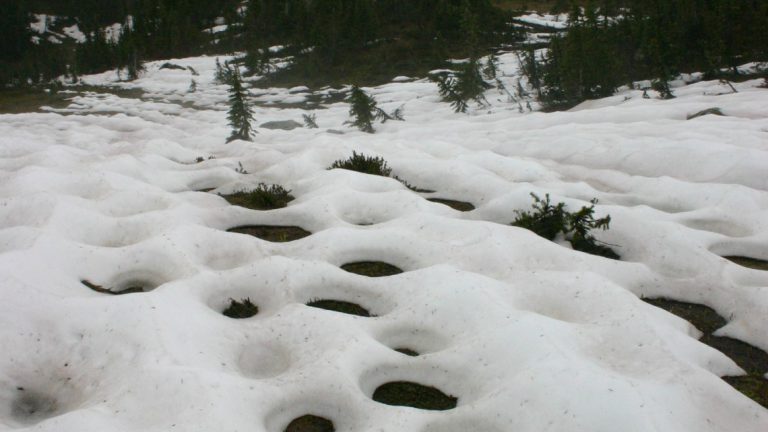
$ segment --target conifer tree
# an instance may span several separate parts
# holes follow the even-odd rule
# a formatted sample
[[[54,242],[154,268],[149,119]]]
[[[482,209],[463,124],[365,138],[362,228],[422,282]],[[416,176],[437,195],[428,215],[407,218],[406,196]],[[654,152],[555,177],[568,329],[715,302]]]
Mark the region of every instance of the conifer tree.
[[[251,141],[253,132],[251,122],[254,120],[252,111],[247,101],[247,90],[243,87],[240,75],[237,67],[233,68],[229,93],[229,109],[228,116],[229,124],[232,128],[232,132],[227,141],[240,140]]]
[[[357,86],[353,86],[349,99],[350,105],[349,115],[354,119],[347,122],[366,133],[375,133],[372,123],[376,117],[377,102],[364,91]]]

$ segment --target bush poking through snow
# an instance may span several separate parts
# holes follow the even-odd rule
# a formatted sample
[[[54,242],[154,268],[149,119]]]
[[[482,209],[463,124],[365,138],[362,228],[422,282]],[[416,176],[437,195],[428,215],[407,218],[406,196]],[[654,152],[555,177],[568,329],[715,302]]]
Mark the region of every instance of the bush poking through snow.
[[[285,189],[279,185],[268,185],[261,182],[256,188],[250,191],[242,191],[229,195],[223,197],[232,204],[247,208],[259,210],[265,210],[276,209],[286,207],[288,202],[292,201],[294,197],[290,195],[290,191]]]
[[[230,298],[230,305],[221,313],[224,315],[231,318],[240,319],[249,318],[256,315],[258,312],[258,306],[253,303],[249,298],[242,299],[239,301]]]
[[[591,234],[592,229],[608,230],[611,219],[609,215],[599,219],[594,219],[594,209],[597,199],[593,199],[590,206],[585,206],[573,213],[566,211],[565,204],[561,202],[555,205],[551,203],[549,193],[542,199],[534,193],[530,193],[534,200],[533,207],[534,211],[515,211],[517,217],[512,225],[530,230],[540,236],[549,240],[555,240],[558,235],[562,234],[565,239],[570,242],[574,250],[580,251],[613,259],[617,259],[621,257],[608,247],[600,244]]]
[[[356,127],[363,132],[374,133],[373,121],[378,120],[384,123],[389,120],[393,120],[404,121],[402,106],[389,114],[378,107],[375,99],[357,86],[353,86],[348,100],[350,104],[349,114],[352,119],[345,123]]]
[[[387,162],[381,157],[367,156],[363,154],[359,154],[353,151],[353,155],[347,159],[341,159],[334,162],[328,169],[343,169],[355,171],[367,174],[389,177],[391,173],[391,169],[387,166]]]

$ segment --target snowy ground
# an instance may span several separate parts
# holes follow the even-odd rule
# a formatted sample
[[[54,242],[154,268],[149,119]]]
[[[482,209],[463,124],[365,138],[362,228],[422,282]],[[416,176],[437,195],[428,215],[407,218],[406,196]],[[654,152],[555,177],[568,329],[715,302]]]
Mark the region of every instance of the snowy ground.
[[[254,141],[226,143],[226,86],[213,84],[214,58],[172,60],[199,71],[161,70],[155,62],[138,82],[113,85],[143,89],[143,100],[96,93],[76,98],[66,110],[0,116],[0,346],[0,424],[4,430],[69,431],[282,431],[291,419],[310,412],[333,420],[337,431],[504,432],[724,431],[761,432],[768,430],[768,412],[718,378],[743,373],[727,356],[697,341],[698,331],[688,323],[641,301],[639,297],[668,297],[710,305],[730,321],[719,332],[768,350],[768,273],[742,268],[720,257],[739,254],[768,260],[768,92],[752,80],[737,85],[738,93],[715,81],[676,88],[677,100],[643,99],[641,91],[628,91],[560,113],[523,113],[502,94],[489,92],[491,107],[462,116],[440,101],[433,82],[404,79],[370,90],[387,111],[404,104],[406,122],[387,122],[373,136],[345,127],[348,105],[334,102],[315,111],[320,129],[260,130]],[[618,262],[580,253],[509,225],[517,211],[530,208],[532,191],[577,208],[596,196],[599,215],[612,215],[611,230],[597,234],[623,256]],[[458,408],[441,412],[384,405],[370,399],[379,384],[400,380],[417,381],[458,397]],[[283,184],[297,198],[285,209],[262,212],[232,206],[216,194],[255,186],[260,182]],[[308,89],[254,91],[256,121],[301,120]],[[325,168],[355,151],[384,156],[398,176],[433,194],[414,193],[393,179]],[[291,243],[271,243],[225,230],[247,224],[299,225],[314,235]],[[379,260],[401,267],[405,274],[370,279],[340,270],[342,263]],[[366,306],[376,317],[356,317],[304,306],[315,297],[345,300]],[[230,298],[250,297],[261,308],[257,317],[235,321],[219,313]],[[111,297],[85,288],[83,278],[113,288],[139,281],[158,287],[152,292]],[[427,196],[472,202],[477,209],[464,214],[425,200]],[[424,355],[410,358],[391,349],[405,344]],[[515,74],[514,56],[501,56],[503,72]],[[685,117],[718,106],[726,116]],[[106,74],[85,79],[103,85],[116,77]],[[191,78],[197,80],[198,92],[187,93]],[[269,103],[296,103],[295,109]]]

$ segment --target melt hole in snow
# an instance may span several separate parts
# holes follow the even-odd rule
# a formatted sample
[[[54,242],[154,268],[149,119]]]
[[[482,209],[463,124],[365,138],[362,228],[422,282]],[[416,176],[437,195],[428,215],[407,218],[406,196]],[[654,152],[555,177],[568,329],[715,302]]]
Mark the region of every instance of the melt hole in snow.
[[[434,198],[429,198],[428,201],[445,205],[454,209],[458,211],[464,212],[468,212],[474,210],[475,206],[468,202],[459,201],[446,199]]]
[[[384,404],[398,406],[407,406],[420,409],[429,410],[450,410],[457,406],[458,398],[444,393],[438,389],[433,387],[407,381],[397,381],[383,384],[374,391],[372,398],[373,400]]]
[[[305,304],[308,306],[352,315],[366,317],[370,317],[372,316],[368,310],[358,304],[346,301],[326,299],[314,299]]]
[[[768,261],[748,257],[738,256],[725,256],[724,258],[741,266],[757,270],[768,271]]]
[[[226,231],[254,236],[263,240],[274,242],[288,242],[300,239],[311,235],[312,233],[305,230],[299,227],[293,226],[279,226],[257,225],[251,226],[244,226],[232,228]]]
[[[325,418],[313,415],[304,415],[295,419],[289,423],[284,432],[333,432],[335,429],[332,421]]]
[[[25,424],[36,423],[48,418],[58,415],[59,407],[59,403],[56,398],[50,396],[45,394],[27,390],[22,387],[17,387],[17,397],[13,400],[11,414],[15,420]]]
[[[393,265],[383,262],[365,261],[363,262],[355,262],[342,265],[341,268],[348,272],[370,277],[384,277],[403,273],[403,270]]]
[[[230,318],[241,319],[249,318],[255,316],[259,310],[258,306],[251,301],[250,298],[245,298],[240,300],[236,300],[231,298],[229,300],[229,305],[226,309],[222,311],[222,314]]]
[[[401,347],[399,348],[394,348],[394,351],[396,351],[402,354],[409,356],[415,357],[420,355],[421,354],[409,348]]]

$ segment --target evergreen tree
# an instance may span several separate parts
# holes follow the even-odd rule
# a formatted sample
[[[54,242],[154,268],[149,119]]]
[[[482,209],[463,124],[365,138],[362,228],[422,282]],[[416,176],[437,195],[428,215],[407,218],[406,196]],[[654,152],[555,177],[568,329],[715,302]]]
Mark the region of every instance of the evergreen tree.
[[[229,124],[232,128],[232,132],[227,141],[240,140],[251,141],[253,132],[251,122],[254,120],[252,111],[247,101],[247,90],[243,87],[240,75],[238,69],[234,67],[229,92],[229,109],[228,116]]]
[[[374,133],[375,131],[372,124],[376,117],[377,102],[371,96],[357,86],[353,86],[349,99],[350,105],[349,115],[354,119],[347,122],[356,127],[363,132]]]

